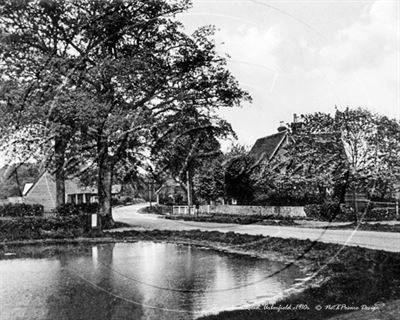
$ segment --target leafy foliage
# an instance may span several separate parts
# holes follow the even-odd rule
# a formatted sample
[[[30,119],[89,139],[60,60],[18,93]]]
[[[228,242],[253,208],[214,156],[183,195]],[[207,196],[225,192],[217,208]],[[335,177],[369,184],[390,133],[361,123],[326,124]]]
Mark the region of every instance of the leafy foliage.
[[[63,172],[75,171],[76,176],[91,163],[97,171],[100,208],[102,213],[110,215],[111,188],[113,171],[118,167],[120,173],[132,174],[130,167],[137,168],[141,162],[145,162],[149,146],[153,145],[155,140],[167,140],[170,146],[174,146],[172,142],[178,135],[189,141],[194,137],[181,134],[187,124],[192,130],[195,123],[214,127],[213,133],[227,125],[215,117],[215,109],[222,107],[233,107],[248,99],[248,94],[240,89],[237,82],[226,68],[226,61],[217,54],[214,42],[210,39],[215,31],[212,27],[202,27],[189,36],[185,34],[174,16],[190,7],[190,1],[139,1],[107,0],[39,1],[27,1],[17,2],[10,0],[4,2],[0,8],[0,24],[3,30],[0,57],[6,62],[1,65],[1,92],[2,136],[13,137],[6,145],[24,144],[27,157],[32,157],[32,151],[27,147],[32,140],[40,147],[39,154],[45,154],[48,161],[52,160],[59,179],[63,179]],[[21,139],[21,133],[26,131],[38,134],[27,133],[28,139]],[[165,138],[173,131],[172,138]]]
[[[254,176],[257,187],[260,191],[258,197],[274,200],[277,196],[290,202],[296,197],[306,203],[323,203],[327,200],[333,200],[337,203],[343,203],[345,194],[350,190],[364,190],[370,195],[378,192],[385,193],[389,198],[398,177],[400,166],[400,126],[399,122],[370,112],[364,109],[346,109],[342,111],[337,110],[334,116],[322,113],[303,115],[302,122],[294,125],[290,133],[290,137],[284,151],[272,160],[262,164],[260,170]]]
[[[40,168],[37,164],[27,163],[25,164],[17,164],[0,168],[0,198],[4,198],[16,196],[21,196],[25,183],[33,183],[38,176]]]
[[[66,204],[59,206],[55,209],[55,213],[61,216],[86,215],[99,212],[98,211],[99,207],[98,203],[83,203],[79,204],[67,203]]]
[[[13,204],[9,203],[9,204],[0,205],[0,217],[20,217],[39,216],[43,216],[44,210],[42,205],[36,204],[32,204],[19,203]]]

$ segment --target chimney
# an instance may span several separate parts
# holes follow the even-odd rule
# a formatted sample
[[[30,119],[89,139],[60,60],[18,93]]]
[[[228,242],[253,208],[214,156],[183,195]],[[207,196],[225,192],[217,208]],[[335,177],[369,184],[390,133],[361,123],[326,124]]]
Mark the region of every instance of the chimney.
[[[299,118],[298,116],[295,112],[293,115],[293,123],[291,125],[292,132],[293,134],[297,134],[300,133],[303,127],[303,122],[300,116]]]

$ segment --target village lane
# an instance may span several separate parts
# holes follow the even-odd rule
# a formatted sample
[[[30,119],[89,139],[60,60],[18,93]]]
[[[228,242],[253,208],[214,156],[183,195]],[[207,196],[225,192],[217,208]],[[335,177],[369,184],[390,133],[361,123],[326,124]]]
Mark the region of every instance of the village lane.
[[[268,226],[252,224],[250,225],[245,225],[221,223],[213,223],[173,220],[169,220],[157,215],[151,214],[141,214],[137,211],[149,204],[138,204],[113,209],[113,216],[115,220],[129,224],[131,227],[115,229],[114,232],[132,229],[139,230],[149,230],[153,229],[166,230],[193,230],[198,229],[204,231],[234,232],[242,234],[258,235],[285,238],[308,239],[312,241],[341,244],[349,246],[358,246],[372,249],[389,251],[394,252],[400,252],[400,233],[350,230],[328,230],[320,228],[313,228],[278,226]]]

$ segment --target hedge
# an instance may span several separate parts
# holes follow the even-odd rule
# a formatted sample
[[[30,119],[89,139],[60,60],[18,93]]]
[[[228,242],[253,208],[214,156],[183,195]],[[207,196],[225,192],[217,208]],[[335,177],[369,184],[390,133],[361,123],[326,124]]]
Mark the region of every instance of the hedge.
[[[0,216],[3,217],[16,217],[43,216],[44,210],[42,205],[36,204],[15,203],[10,203],[8,204],[0,205]]]
[[[396,216],[396,209],[394,208],[385,208],[381,207],[383,208],[373,208],[367,211],[364,215],[362,213],[361,216],[363,220],[372,221],[395,220],[400,218]]]
[[[71,216],[69,217],[53,217],[49,218],[39,217],[27,217],[10,220],[0,220],[0,241],[11,240],[38,239],[53,238],[72,238],[81,236],[89,231],[89,224],[86,216]]]
[[[65,216],[84,215],[91,214],[99,212],[98,211],[99,207],[98,203],[83,203],[79,204],[67,203],[65,204],[57,207],[54,211],[54,213],[58,214],[60,216]]]
[[[304,210],[307,216],[314,219],[326,221],[330,220],[341,221],[355,221],[355,215],[354,211],[351,207],[340,205],[340,210],[336,217],[335,215],[337,204],[333,202],[327,203],[321,204],[312,204],[304,206]],[[382,207],[380,208],[369,208],[365,211],[363,210],[358,212],[357,216],[358,220],[373,221],[398,220],[400,217],[396,217],[396,209],[388,207]]]
[[[327,221],[335,220],[336,221],[345,221],[354,220],[354,214],[351,208],[341,205],[340,206],[339,212],[337,212],[338,203],[333,201],[329,201],[322,204],[309,204],[304,206],[304,211],[309,218],[313,218],[318,220]]]

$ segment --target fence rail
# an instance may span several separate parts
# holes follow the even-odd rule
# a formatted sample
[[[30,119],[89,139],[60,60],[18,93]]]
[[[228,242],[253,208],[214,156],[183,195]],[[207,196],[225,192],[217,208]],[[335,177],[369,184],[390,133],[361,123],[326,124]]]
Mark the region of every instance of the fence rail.
[[[195,206],[190,206],[190,210],[189,211],[189,206],[173,206],[172,214],[175,215],[190,215],[188,214],[194,215],[196,210]]]

